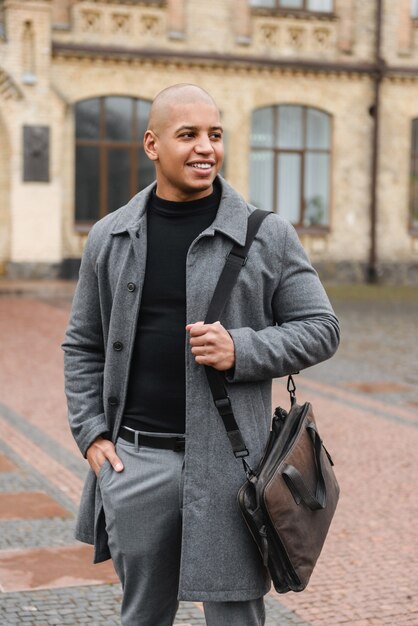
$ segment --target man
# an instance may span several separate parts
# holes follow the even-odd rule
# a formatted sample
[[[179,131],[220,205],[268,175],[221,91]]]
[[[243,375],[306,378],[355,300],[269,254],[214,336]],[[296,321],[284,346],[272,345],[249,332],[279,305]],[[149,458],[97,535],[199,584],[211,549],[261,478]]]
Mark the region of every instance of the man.
[[[208,626],[252,626],[264,624],[263,596],[269,590],[270,580],[237,508],[236,493],[246,477],[232,452],[226,433],[212,400],[203,365],[209,365],[225,373],[234,412],[245,440],[250,446],[250,464],[257,465],[267,438],[271,412],[271,378],[290,374],[332,356],[338,345],[338,323],[316,274],[305,255],[293,228],[278,215],[270,215],[262,224],[221,320],[211,325],[203,322],[214,289],[232,244],[245,242],[248,215],[254,210],[218,175],[223,159],[222,127],[218,108],[210,95],[197,86],[180,84],[161,91],[152,106],[143,148],[156,168],[156,183],[136,195],[126,206],[102,219],[91,230],[83,257],[70,321],[64,344],[66,384],[70,424],[77,443],[90,464],[77,526],[77,539],[95,544],[95,563],[111,557],[123,585],[122,622],[124,626],[170,626],[174,621],[179,599],[202,601]]]

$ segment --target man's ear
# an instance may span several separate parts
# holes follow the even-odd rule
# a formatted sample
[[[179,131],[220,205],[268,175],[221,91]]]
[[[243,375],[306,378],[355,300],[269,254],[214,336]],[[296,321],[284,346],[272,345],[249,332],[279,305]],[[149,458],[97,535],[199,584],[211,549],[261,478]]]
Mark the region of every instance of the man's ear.
[[[158,139],[152,130],[147,130],[144,136],[144,140],[143,144],[144,150],[149,159],[153,161],[158,161],[158,153],[156,144]]]

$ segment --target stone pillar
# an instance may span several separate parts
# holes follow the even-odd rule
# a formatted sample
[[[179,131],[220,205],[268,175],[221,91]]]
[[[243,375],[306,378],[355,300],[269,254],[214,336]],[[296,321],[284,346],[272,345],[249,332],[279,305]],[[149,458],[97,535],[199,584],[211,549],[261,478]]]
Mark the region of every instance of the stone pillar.
[[[49,83],[49,78],[51,55],[51,0],[5,0],[5,16],[7,39],[7,54],[10,71],[19,84]]]
[[[185,0],[168,0],[167,4],[168,16],[168,37],[171,39],[184,39],[186,36],[186,13]]]
[[[59,28],[64,30],[70,28],[71,7],[73,3],[72,0],[56,0],[53,2],[52,13],[52,23],[55,28]]]
[[[246,45],[251,44],[251,9],[249,0],[233,0],[232,4],[233,10],[232,21],[234,28],[235,40],[237,44]]]
[[[354,0],[336,0],[336,12],[339,18],[338,47],[340,51],[346,54],[351,54],[353,50],[355,21],[355,15]]]
[[[23,98],[13,112],[12,123],[9,127],[10,161],[9,203],[10,221],[10,239],[9,274],[17,276],[32,276],[53,275],[60,263],[62,242],[61,227],[61,206],[62,200],[60,162],[63,148],[61,140],[63,106],[55,92],[51,88],[51,20],[52,8],[50,0],[5,0],[5,16],[7,37],[5,65],[11,76],[23,94]],[[32,159],[30,176],[24,167],[26,153],[26,164]],[[39,171],[37,159],[43,159],[44,167]]]
[[[9,142],[5,126],[2,118],[1,111],[4,105],[0,99],[0,276],[5,273],[7,263],[10,257],[10,240],[11,234],[10,211],[10,168],[9,168],[11,156]],[[0,71],[0,81],[2,76]]]
[[[397,6],[398,18],[397,40],[398,54],[402,56],[408,56],[412,53],[413,25],[411,15],[411,4],[410,0],[398,0]]]

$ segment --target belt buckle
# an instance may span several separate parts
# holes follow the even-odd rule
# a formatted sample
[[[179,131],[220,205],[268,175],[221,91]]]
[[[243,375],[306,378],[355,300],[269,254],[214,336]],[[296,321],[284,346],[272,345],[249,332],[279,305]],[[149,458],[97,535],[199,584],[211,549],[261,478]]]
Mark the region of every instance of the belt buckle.
[[[174,441],[174,445],[173,449],[175,452],[179,452],[184,451],[185,447],[185,439],[180,437],[176,437]]]

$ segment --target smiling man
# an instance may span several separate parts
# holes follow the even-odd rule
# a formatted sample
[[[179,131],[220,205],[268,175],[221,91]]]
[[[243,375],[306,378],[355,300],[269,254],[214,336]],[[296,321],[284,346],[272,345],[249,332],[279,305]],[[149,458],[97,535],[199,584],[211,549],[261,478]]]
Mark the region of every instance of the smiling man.
[[[270,426],[272,378],[284,376],[330,357],[338,347],[339,326],[325,293],[290,224],[273,214],[262,223],[221,320],[213,324],[203,324],[209,303],[226,258],[234,243],[245,244],[248,217],[254,210],[218,175],[223,159],[222,127],[218,108],[210,95],[198,86],[180,84],[165,89],[154,100],[144,141],[145,152],[155,165],[157,182],[136,195],[126,206],[102,219],[92,228],[84,252],[68,330],[64,341],[66,389],[71,429],[81,451],[90,464],[79,513],[76,537],[95,546],[95,563],[111,557],[123,585],[122,626],[171,626],[180,600],[202,601],[208,626],[263,626],[265,618],[263,597],[271,583],[239,512],[235,497],[244,477],[241,464],[235,459],[209,390],[203,364],[224,372],[236,416],[245,441],[251,442],[250,464],[255,467],[262,455]]]

